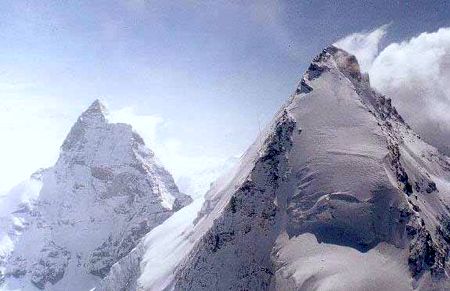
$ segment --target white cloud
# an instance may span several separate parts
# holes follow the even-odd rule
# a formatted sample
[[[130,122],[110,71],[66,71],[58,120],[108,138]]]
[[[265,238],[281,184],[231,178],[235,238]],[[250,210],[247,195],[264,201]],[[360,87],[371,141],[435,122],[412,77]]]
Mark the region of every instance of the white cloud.
[[[224,155],[209,155],[206,153],[195,155],[185,151],[182,142],[174,138],[170,138],[155,146],[154,149],[159,158],[162,162],[173,175],[181,191],[191,195],[195,198],[201,197],[209,188],[210,184],[231,168],[238,159],[235,157],[228,157]]]
[[[137,113],[134,107],[129,106],[117,110],[113,110],[109,112],[108,118],[110,122],[119,123],[126,123],[131,125],[135,131],[139,133],[149,147],[154,147],[157,143],[157,139],[156,134],[158,127],[162,126],[164,122],[163,118],[159,116],[155,115],[141,115]]]
[[[425,140],[434,145],[444,152],[450,154],[450,105],[450,28],[442,28],[437,31],[430,33],[426,32],[401,43],[392,43],[382,50],[374,60],[369,72],[372,85],[380,91],[393,99],[394,104],[406,120]]]
[[[440,82],[441,77],[447,77],[450,64],[449,56],[450,40],[450,28],[442,28],[436,32],[430,33],[423,33],[416,37],[401,43],[393,43],[386,47],[377,57],[374,61],[371,72],[380,86],[382,82],[387,82],[391,85],[398,86],[412,78],[416,78],[426,80],[434,80]],[[383,70],[389,72],[389,75],[383,74]]]
[[[334,45],[356,56],[360,65],[362,71],[367,72],[369,71],[372,64],[379,51],[379,46],[380,42],[384,36],[389,25],[384,25],[374,30],[369,32],[358,33],[354,33],[343,38],[337,41]]]

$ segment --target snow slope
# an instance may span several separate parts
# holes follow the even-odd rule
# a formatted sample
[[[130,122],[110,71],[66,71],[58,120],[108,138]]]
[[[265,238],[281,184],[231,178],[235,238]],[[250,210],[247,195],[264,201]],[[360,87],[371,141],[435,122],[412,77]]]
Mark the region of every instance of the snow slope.
[[[409,127],[391,104],[391,100],[371,89],[368,76],[361,73],[356,58],[342,50],[330,46],[314,59],[295,92],[281,109],[267,128],[245,154],[236,168],[228,175],[218,180],[207,194],[206,199],[196,218],[174,230],[179,239],[169,246],[162,243],[165,239],[163,235],[157,236],[156,229],[147,235],[148,245],[142,244],[136,260],[123,259],[114,266],[122,270],[133,269],[133,276],[124,285],[111,277],[104,281],[101,290],[212,290],[346,290],[353,288],[360,290],[445,290],[450,288],[448,258],[450,238],[450,159],[422,141]],[[154,271],[159,261],[152,259],[160,246],[158,258],[176,251],[177,257],[160,262],[164,268],[163,272]]]
[[[175,212],[191,202],[191,198],[179,192],[171,176],[155,159],[153,152],[146,148],[142,139],[126,124],[114,124],[107,121],[105,108],[99,101],[95,101],[79,118],[68,135],[61,148],[60,156],[54,167],[41,172],[40,181],[42,187],[33,187],[35,197],[28,204],[20,203],[13,213],[2,210],[9,220],[21,222],[21,229],[9,232],[10,248],[4,252],[0,280],[2,290],[33,290],[37,289],[56,290],[89,290],[96,286],[99,281],[108,274],[112,265],[131,251],[145,234],[168,218]],[[7,197],[17,197],[24,194],[24,190],[16,189]]]
[[[262,139],[263,143],[257,145],[257,155],[246,157],[246,161],[253,161],[250,172],[242,171],[239,184],[230,184],[230,191],[210,193],[193,235],[200,239],[177,270],[171,286],[177,290],[274,289],[345,290],[350,286],[358,286],[362,289],[374,289],[374,282],[368,278],[376,276],[380,265],[394,266],[390,276],[377,276],[377,286],[387,286],[401,279],[402,288],[410,289],[414,287],[443,289],[448,286],[449,200],[450,190],[448,186],[450,175],[449,159],[426,144],[406,125],[389,100],[371,89],[367,75],[362,75],[355,57],[334,47],[328,47],[314,60],[302,80],[296,92],[282,109]],[[301,236],[308,233],[314,235],[318,242],[335,247],[333,252],[344,257],[349,248],[360,254],[368,254],[365,261],[375,269],[369,272],[354,270],[346,273],[344,268],[317,268],[314,272],[298,259],[299,250],[307,246]],[[318,245],[307,257],[318,265],[317,254],[323,250]],[[352,282],[357,281],[357,285],[330,285],[333,280]],[[359,259],[348,256],[349,266],[356,266]],[[296,267],[288,273],[280,272],[287,266]],[[303,281],[295,274],[303,274]]]

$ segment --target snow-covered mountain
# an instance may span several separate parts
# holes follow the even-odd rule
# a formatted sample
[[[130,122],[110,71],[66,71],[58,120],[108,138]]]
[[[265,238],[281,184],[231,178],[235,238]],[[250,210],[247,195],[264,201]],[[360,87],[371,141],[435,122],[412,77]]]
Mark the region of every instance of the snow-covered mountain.
[[[3,288],[29,290],[40,288],[53,290],[172,290],[450,290],[449,272],[450,230],[450,159],[425,142],[406,124],[389,99],[370,88],[369,75],[362,74],[355,57],[331,45],[314,59],[294,93],[233,169],[214,183],[205,197],[182,209],[191,199],[179,192],[170,175],[156,163],[153,153],[146,149],[141,139],[126,124],[109,124],[106,119],[103,106],[97,101],[80,117],[63,144],[60,158],[53,168],[37,172],[29,182],[18,186],[6,205],[21,203],[14,213],[1,219],[0,253]]]
[[[0,237],[3,247],[0,254],[0,289],[5,290],[89,290],[95,287],[100,280],[108,274],[112,265],[132,251],[143,236],[193,200],[189,196],[180,193],[171,176],[155,159],[153,152],[145,147],[143,140],[128,124],[108,123],[105,108],[99,101],[95,101],[78,119],[62,145],[59,159],[53,167],[34,174],[30,180],[17,187],[4,199],[12,213],[7,213],[7,209],[2,209],[1,225],[3,230]]]
[[[411,290],[449,290],[450,196],[450,159],[422,141],[401,118],[389,99],[371,89],[368,75],[361,73],[355,57],[331,45],[313,60],[295,92],[281,109],[268,127],[243,156],[238,166],[212,186],[197,216],[192,216],[191,222],[181,219],[183,213],[179,212],[149,233],[133,251],[112,267],[112,272],[104,279],[96,290]],[[164,234],[171,230],[170,241]]]

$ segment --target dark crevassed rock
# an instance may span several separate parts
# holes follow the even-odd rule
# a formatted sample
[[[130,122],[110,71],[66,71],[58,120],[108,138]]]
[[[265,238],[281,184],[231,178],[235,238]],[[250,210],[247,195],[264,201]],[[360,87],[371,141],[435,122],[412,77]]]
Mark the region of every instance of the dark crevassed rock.
[[[308,85],[304,79],[302,79],[299,86],[296,90],[296,94],[300,94],[304,93],[305,94],[309,93],[314,90],[313,89],[312,87]]]
[[[413,202],[410,200],[408,200],[409,204],[411,205],[413,210],[416,212],[420,212],[421,210],[418,205],[417,205]]]
[[[433,242],[430,234],[425,227],[412,227],[415,231],[415,239],[411,241],[410,248],[410,254],[408,258],[408,262],[411,274],[415,277],[419,277],[423,272],[430,269],[434,265],[436,254],[435,248],[433,246]],[[410,230],[411,234],[412,232],[411,228]]]
[[[31,281],[37,288],[41,289],[45,289],[47,284],[49,283],[53,285],[63,278],[66,269],[71,258],[71,254],[65,249],[59,246],[52,242],[51,241],[48,245],[41,250],[42,258],[38,262],[33,265],[33,269],[31,273]]]
[[[212,247],[211,250],[213,253],[217,252],[220,248],[228,242],[230,242],[234,240],[235,233],[233,232],[235,231],[230,231],[228,232],[224,232],[218,233],[213,235],[212,239],[210,238],[212,242],[209,245]]]
[[[388,141],[388,145],[390,165],[391,169],[396,176],[396,179],[403,185],[403,189],[402,189],[408,196],[412,194],[413,192],[413,188],[411,183],[410,183],[408,175],[405,170],[400,161],[400,153],[399,146],[397,143]]]
[[[325,71],[326,71],[326,67],[320,66],[319,64],[315,63],[311,63],[306,73],[307,79],[310,81],[316,79]]]
[[[105,277],[108,273],[111,267],[115,262],[114,246],[113,245],[112,237],[110,236],[107,241],[103,242],[103,244],[96,249],[92,254],[89,261],[90,265],[88,268],[90,273],[101,278]]]
[[[437,230],[436,230],[439,235],[446,243],[450,244],[450,217],[442,215],[439,219],[440,225],[437,226]]]
[[[304,74],[301,80],[299,85],[296,90],[296,94],[305,94],[309,93],[314,90],[308,83],[308,82],[318,78],[322,75],[322,73],[330,69],[320,63],[323,62],[330,58],[331,54],[335,53],[338,49],[334,47],[330,47],[325,49],[317,56],[313,60]]]
[[[329,60],[330,59],[332,55],[334,55],[342,50],[332,45],[322,50],[322,52],[315,57],[314,58],[312,62],[315,63],[321,62],[325,62]]]
[[[382,120],[391,119],[398,121],[402,123],[405,123],[402,117],[398,112],[394,106],[392,105],[392,101],[391,99],[379,94],[375,93],[373,93],[377,96],[376,101],[376,110],[377,108],[378,115]]]
[[[437,274],[439,277],[443,277],[447,274],[445,274],[446,269],[448,272],[448,262],[450,250],[450,217],[447,215],[441,215],[438,220],[439,220],[440,224],[436,227],[436,231],[437,245],[440,247],[442,255],[439,257],[440,261],[440,266],[442,266]]]
[[[142,237],[157,225],[161,223],[170,216],[170,212],[162,212],[149,218],[149,221],[142,221],[129,229],[116,239],[114,239],[110,236],[107,241],[94,250],[90,257],[88,269],[91,274],[104,278],[109,272],[113,264],[114,264],[125,256],[135,247]]]
[[[3,276],[3,280],[8,277],[13,277],[17,279],[22,277],[26,275],[27,271],[26,270],[26,263],[24,258],[19,256],[14,259],[14,262],[15,268],[11,268],[11,269],[6,268],[6,269],[3,275],[1,275],[0,276],[1,277]]]
[[[449,246],[446,240],[450,240],[448,225],[446,223],[444,227],[438,226],[436,229],[436,234],[435,239],[426,228],[422,220],[420,218],[420,224],[416,221],[407,228],[408,235],[413,238],[410,243],[409,252],[408,263],[411,274],[416,279],[420,278],[423,273],[427,271],[430,271],[433,278],[441,278],[445,277],[447,267],[447,259],[449,252]]]
[[[437,188],[436,183],[428,179],[423,178],[421,181],[416,181],[415,184],[415,188],[416,192],[425,192],[428,194],[435,192],[439,192]]]
[[[431,193],[437,191],[438,191],[437,187],[435,183],[436,182],[431,181],[429,182],[428,183],[428,184],[425,190],[427,193]]]
[[[284,179],[283,174],[287,165],[286,152],[290,150],[292,134],[295,128],[295,122],[285,110],[280,117],[272,133],[266,140],[263,152],[255,164],[252,173],[258,173],[257,175],[251,174],[234,192],[220,217],[215,220],[213,225],[194,248],[189,257],[191,267],[179,270],[176,275],[177,279],[176,290],[267,290],[274,273],[270,253],[273,244],[278,234],[278,228],[280,212],[279,207],[274,203],[279,185]],[[225,261],[218,259],[226,253],[233,257]],[[232,274],[224,273],[223,270],[233,270]]]

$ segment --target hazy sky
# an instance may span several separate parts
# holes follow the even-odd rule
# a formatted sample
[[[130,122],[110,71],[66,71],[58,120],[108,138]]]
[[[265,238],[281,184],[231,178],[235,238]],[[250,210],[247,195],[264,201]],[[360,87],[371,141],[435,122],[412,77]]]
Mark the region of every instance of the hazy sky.
[[[132,0],[128,1],[37,1],[4,0],[0,5],[0,177],[0,193],[5,191],[40,167],[51,166],[55,161],[61,143],[76,118],[94,99],[99,98],[106,102],[116,120],[125,120],[133,123],[144,136],[166,166],[184,183],[207,172],[212,177],[230,157],[239,156],[254,139],[260,129],[293,91],[308,63],[323,47],[353,32],[367,32],[389,23],[387,34],[375,44],[381,47],[450,25],[450,1],[159,1]]]

